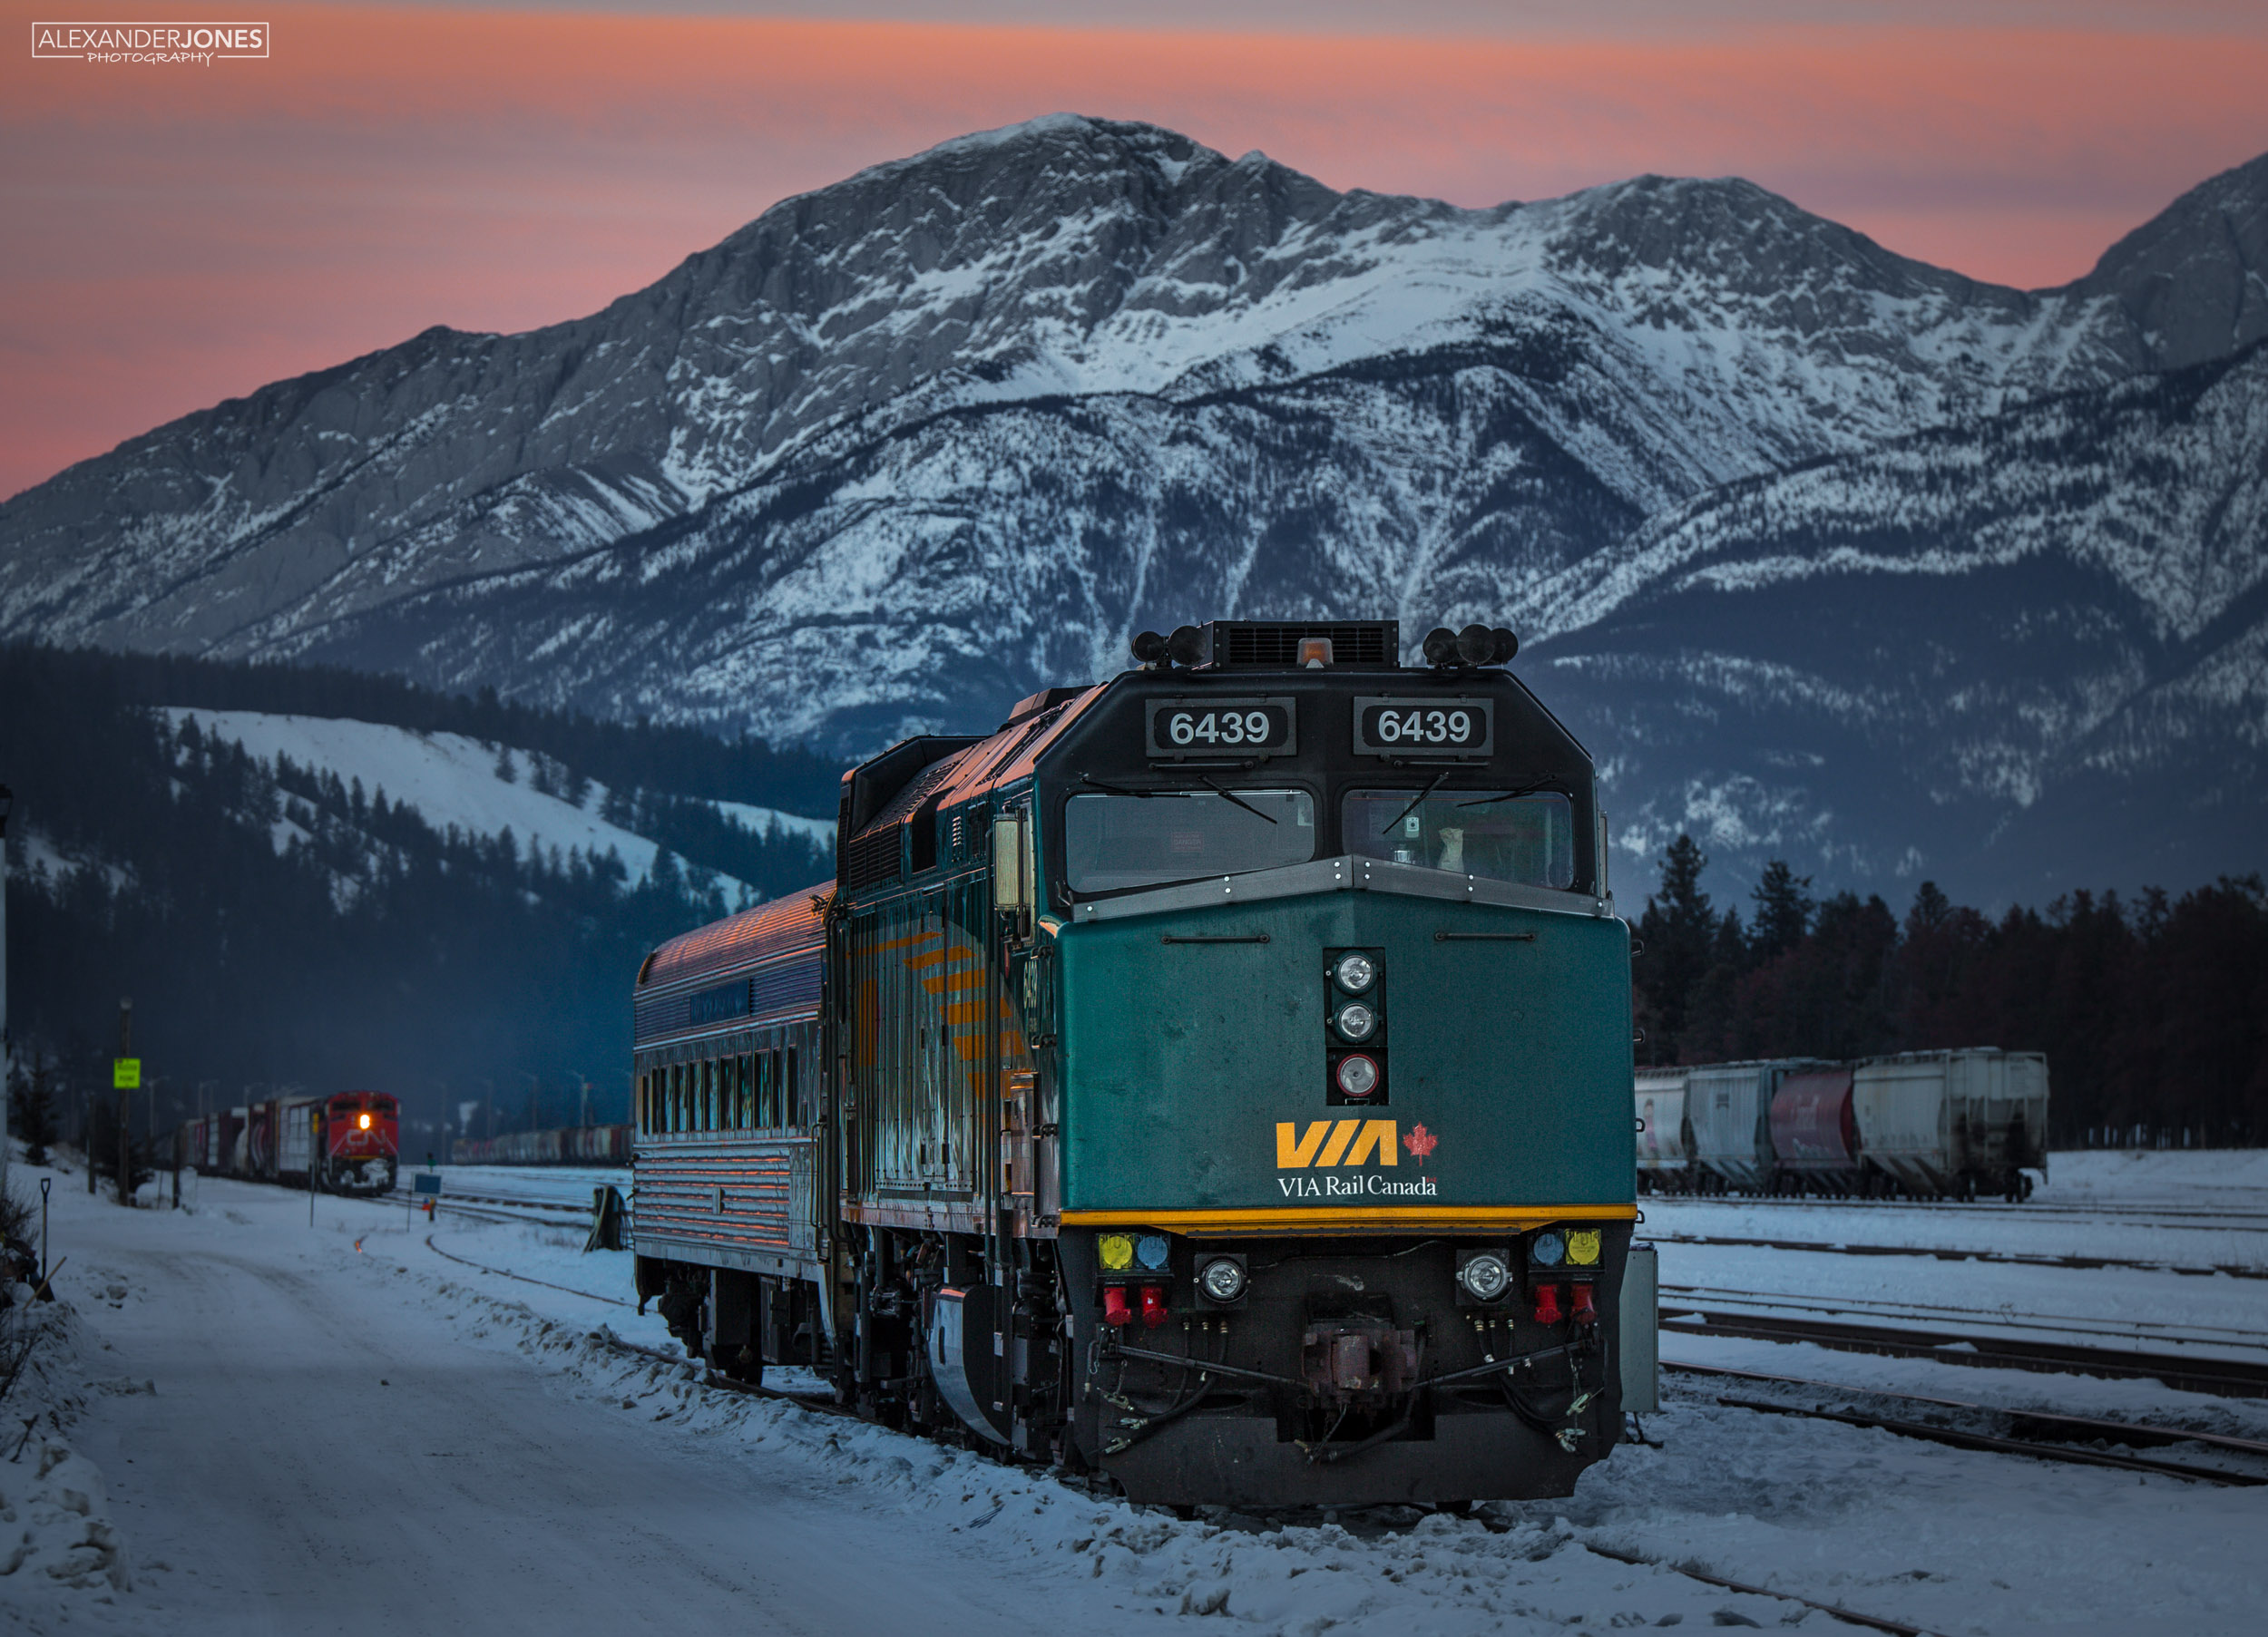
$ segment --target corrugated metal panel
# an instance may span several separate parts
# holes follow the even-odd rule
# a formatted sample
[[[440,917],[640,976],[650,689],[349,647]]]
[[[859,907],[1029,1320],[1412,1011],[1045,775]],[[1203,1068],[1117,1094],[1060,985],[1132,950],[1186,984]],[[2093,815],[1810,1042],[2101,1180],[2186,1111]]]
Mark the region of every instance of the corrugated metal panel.
[[[652,1145],[639,1152],[633,1169],[637,1230],[641,1244],[659,1240],[719,1249],[755,1249],[784,1253],[808,1253],[813,1246],[810,1175],[812,1144],[807,1138]]]
[[[709,973],[722,973],[773,957],[817,948],[823,940],[825,912],[836,889],[831,882],[807,888],[712,923],[664,943],[649,958],[639,989],[644,992]]]
[[[824,946],[815,945],[794,955],[761,968],[746,980],[748,990],[744,1005],[728,1016],[702,1019],[695,1018],[695,1001],[709,990],[686,991],[639,1001],[634,1008],[634,1040],[640,1047],[699,1028],[758,1027],[814,1013],[821,999]]]
[[[1008,1008],[988,959],[989,882],[973,875],[855,917],[849,931],[850,1073],[858,1129],[852,1191],[865,1198],[942,1199],[985,1194],[994,1136],[983,1114],[994,1104],[1000,1055],[1012,1043],[1021,1063],[1022,1040],[1007,1021]]]

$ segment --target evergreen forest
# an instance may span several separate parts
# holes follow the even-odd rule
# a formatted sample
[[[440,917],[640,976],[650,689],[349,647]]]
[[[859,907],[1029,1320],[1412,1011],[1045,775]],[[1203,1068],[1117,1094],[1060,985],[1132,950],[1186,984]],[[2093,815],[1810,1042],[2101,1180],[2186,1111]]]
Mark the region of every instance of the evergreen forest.
[[[832,875],[831,855],[798,836],[754,833],[724,820],[711,799],[825,814],[837,773],[807,754],[671,729],[611,725],[342,673],[16,646],[0,647],[0,778],[16,791],[7,903],[11,1037],[25,1097],[35,1075],[60,1136],[75,1136],[110,1084],[122,999],[132,999],[132,1049],[152,1084],[132,1111],[136,1129],[271,1091],[375,1086],[401,1096],[407,1118],[458,1125],[466,1102],[498,1130],[626,1117],[631,980],[653,944],[739,907],[720,875],[772,897]],[[325,770],[253,760],[236,744],[171,726],[161,705],[347,716],[516,746],[537,784],[580,806],[605,777],[607,820],[662,844],[650,877],[632,884],[619,857],[523,848],[513,837],[434,828],[416,810]],[[50,856],[27,872],[33,837]]]
[[[2044,1051],[2049,1062],[2052,1140],[2057,1145],[2256,1145],[2268,1142],[2268,892],[2259,875],[2224,879],[2175,897],[2155,889],[2127,899],[2077,890],[2040,909],[2011,907],[1996,918],[1952,901],[1925,880],[1901,919],[1878,896],[1840,892],[1821,897],[1784,861],[1770,863],[1750,894],[1745,920],[1735,904],[1719,910],[1703,885],[1707,857],[1690,835],[1679,835],[1659,862],[1659,884],[1635,924],[1634,1001],[1640,1064],[1691,1064],[1793,1057],[1845,1059],[1903,1051],[1973,1046]]]

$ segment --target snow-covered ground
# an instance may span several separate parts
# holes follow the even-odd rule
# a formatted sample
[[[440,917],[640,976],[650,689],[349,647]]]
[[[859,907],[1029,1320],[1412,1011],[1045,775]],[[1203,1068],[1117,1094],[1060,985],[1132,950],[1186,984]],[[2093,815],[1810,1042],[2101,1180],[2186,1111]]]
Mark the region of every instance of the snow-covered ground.
[[[1473,1633],[1679,1624],[1848,1629],[1788,1594],[1950,1633],[2253,1632],[2267,1583],[2268,1493],[1951,1449],[1872,1431],[1719,1406],[1724,1382],[1670,1374],[1650,1447],[1623,1446],[1567,1500],[1489,1506],[1475,1519],[1388,1508],[1331,1519],[1178,1518],[816,1410],[699,1388],[679,1369],[594,1341],[596,1329],[670,1351],[659,1318],[634,1313],[625,1255],[582,1253],[572,1232],[406,1218],[399,1204],[318,1200],[311,1229],[305,1195],[206,1179],[191,1213],[119,1212],[64,1182],[54,1190],[54,1253],[73,1258],[57,1283],[80,1317],[84,1380],[148,1382],[154,1390],[86,1392],[58,1437],[99,1470],[126,1586],[0,1580],[0,1622],[44,1631],[361,1632],[467,1629],[564,1636],[657,1627],[855,1633],[896,1625],[943,1632],[1041,1622],[1061,1631],[1150,1632],[1202,1614],[1257,1632]],[[2268,1434],[2268,1408],[2118,1383],[1674,1337],[1670,1356],[1833,1382]],[[1906,1299],[1955,1300],[2004,1279],[2057,1281],[2003,1292],[2028,1310],[2090,1301],[2077,1271],[1686,1245],[1665,1250],[1666,1264],[1726,1286],[1823,1265],[1876,1278]],[[2209,1296],[2220,1315],[2268,1330],[2268,1281],[2127,1270],[2107,1307]],[[1730,1593],[1678,1573],[1674,1564],[1785,1594]],[[1823,1207],[1814,1238],[1867,1218],[1862,1208]]]
[[[304,767],[334,773],[344,782],[358,779],[368,794],[411,805],[437,831],[450,828],[493,837],[510,828],[519,847],[619,855],[634,884],[650,874],[658,851],[656,843],[601,818],[608,788],[593,782],[581,804],[535,788],[535,764],[530,754],[444,732],[426,733],[351,719],[175,707],[167,712],[175,726],[193,716],[202,733],[241,745],[250,757],[271,765],[279,754]],[[778,832],[816,839],[831,849],[835,823],[738,803],[713,803],[726,819],[754,833]]]

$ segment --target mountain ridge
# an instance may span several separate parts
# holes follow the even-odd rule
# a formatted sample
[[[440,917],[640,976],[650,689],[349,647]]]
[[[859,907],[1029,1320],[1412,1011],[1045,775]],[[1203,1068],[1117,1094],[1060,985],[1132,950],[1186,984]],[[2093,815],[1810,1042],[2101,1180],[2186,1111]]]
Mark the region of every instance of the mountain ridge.
[[[2163,632],[2195,621],[2200,524],[2153,502],[2169,477],[2236,495],[2268,440],[2256,368],[2234,365],[2199,448],[2090,450],[2175,370],[2233,359],[2257,336],[2250,293],[2268,265],[2268,155],[2199,184],[2067,287],[2020,292],[1927,267],[1739,179],[1637,178],[1556,200],[1482,209],[1330,188],[1256,153],[1232,160],[1161,128],[1057,115],[947,143],[788,200],[593,316],[512,337],[436,331],[171,424],[0,505],[0,631],[118,647],[322,661],[611,716],[693,723],[857,752],[909,731],[990,726],[1003,698],[1118,667],[1130,629],[1212,615],[1394,615],[1411,637],[1438,620],[1512,619],[1540,657],[1651,677],[1647,697],[1597,691],[1597,737],[1642,727],[1657,706],[1746,709],[1706,677],[1786,670],[1764,630],[1746,653],[1704,640],[1726,603],[1696,590],[1693,551],[1724,555],[1713,573],[1825,587],[1982,584],[1977,529],[2006,542],[2050,514],[2088,517],[2099,584],[2078,546],[2040,539],[2032,570],[1999,579],[2019,616]],[[2019,773],[1941,784],[2020,829],[2054,758],[2023,714],[2083,683],[2242,745],[2250,629],[2165,677],[1964,627]],[[1908,850],[1986,867],[1971,850],[1848,833],[1868,773],[1835,790],[1757,773],[1788,750],[1757,719],[1727,735],[1754,765],[1684,771],[1634,795],[1634,849],[1674,817],[1716,834],[1738,869],[1761,833],[1717,788],[1779,789],[1826,867],[1891,880]],[[1806,670],[1815,693],[1891,712],[1855,740],[1910,755],[1931,712],[1910,686],[1887,705],[1855,652]],[[1945,538],[1836,582],[1826,541],[1862,531],[1869,495],[1887,524],[1927,513]],[[1691,676],[1611,646],[1673,606]],[[2268,547],[2242,509],[2215,547],[2243,596]],[[1980,482],[1975,465],[1995,439],[2021,442],[2028,490]]]

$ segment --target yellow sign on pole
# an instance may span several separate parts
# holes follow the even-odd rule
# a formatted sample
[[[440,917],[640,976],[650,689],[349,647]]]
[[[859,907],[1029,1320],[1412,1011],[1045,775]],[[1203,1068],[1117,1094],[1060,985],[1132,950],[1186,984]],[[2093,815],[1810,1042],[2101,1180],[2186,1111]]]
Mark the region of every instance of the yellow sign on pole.
[[[113,1089],[123,1090],[139,1089],[141,1085],[141,1064],[139,1058],[121,1057],[113,1060]]]

